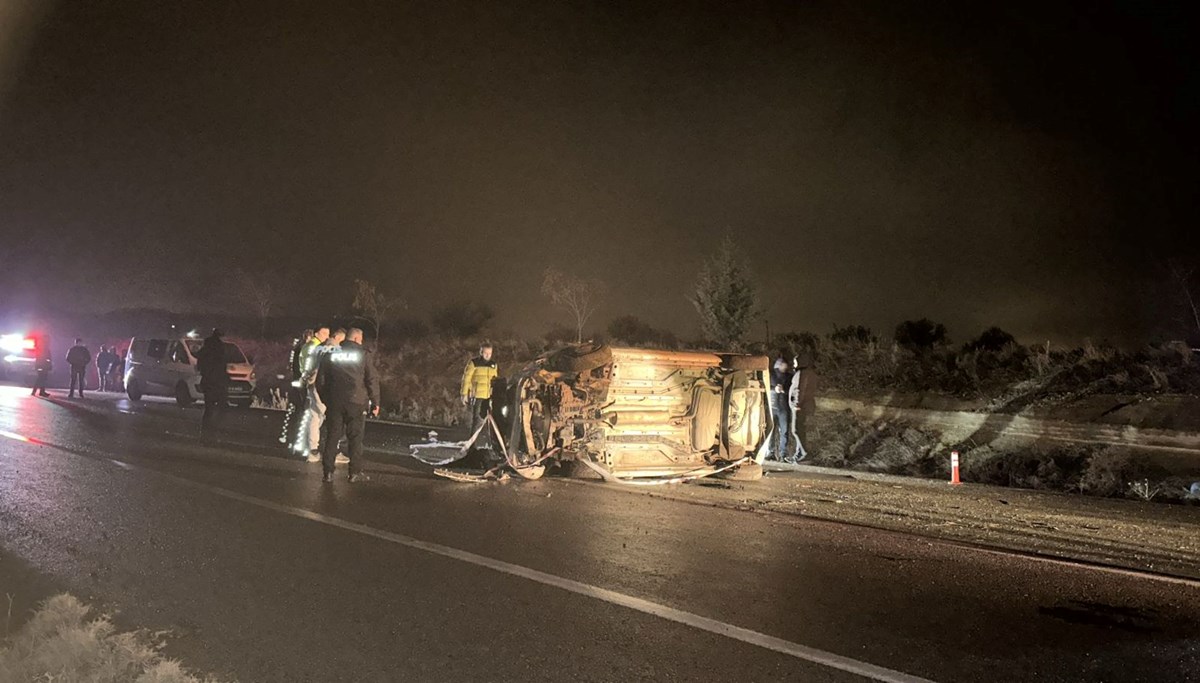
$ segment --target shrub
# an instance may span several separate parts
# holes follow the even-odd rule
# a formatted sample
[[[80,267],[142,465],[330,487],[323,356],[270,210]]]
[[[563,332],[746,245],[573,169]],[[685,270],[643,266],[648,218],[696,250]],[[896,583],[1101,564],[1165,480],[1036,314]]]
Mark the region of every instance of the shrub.
[[[179,663],[162,657],[158,646],[145,631],[120,633],[106,616],[92,617],[90,609],[72,596],[61,593],[43,602],[28,623],[8,640],[0,651],[0,670],[7,681],[127,681],[141,683],[216,683],[212,678],[201,679],[184,671]]]
[[[1007,347],[1016,345],[1016,339],[1010,334],[998,327],[990,327],[964,346],[964,350],[969,351],[987,351],[995,353],[1002,351]]]
[[[917,352],[927,352],[935,347],[948,343],[947,331],[944,325],[924,318],[916,321],[904,321],[895,328],[894,340],[900,347]]]
[[[969,481],[994,485],[1036,489],[1067,490],[1076,486],[1089,454],[1089,448],[1080,446],[1060,446],[1027,448],[1016,451],[1000,451],[988,446],[968,450],[963,453],[962,465],[964,478]]]
[[[879,340],[873,333],[870,328],[860,325],[850,325],[842,327],[835,326],[834,330],[829,335],[829,340],[834,343],[841,344],[856,344],[861,345],[878,344]]]
[[[1128,492],[1131,482],[1148,479],[1155,480],[1161,479],[1165,473],[1160,468],[1153,465],[1143,456],[1135,456],[1125,449],[1110,447],[1093,453],[1079,482],[1079,489],[1088,494],[1105,497],[1116,496]]]

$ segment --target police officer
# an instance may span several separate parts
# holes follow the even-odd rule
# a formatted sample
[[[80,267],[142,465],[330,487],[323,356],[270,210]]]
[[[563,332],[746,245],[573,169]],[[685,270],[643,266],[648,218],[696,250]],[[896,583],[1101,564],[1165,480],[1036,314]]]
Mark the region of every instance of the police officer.
[[[77,385],[80,398],[84,398],[84,390],[86,386],[86,368],[91,363],[92,357],[91,353],[83,343],[82,338],[77,338],[74,345],[69,349],[66,359],[71,371],[70,389],[68,397],[73,399]]]
[[[379,415],[379,383],[371,352],[362,345],[363,333],[361,329],[351,327],[341,347],[321,355],[316,384],[319,396],[325,407],[325,415],[328,431],[322,452],[323,482],[333,482],[338,444],[344,435],[347,440],[347,453],[349,457],[349,479],[351,483],[369,481],[369,476],[363,471],[362,444],[366,414]]]
[[[223,332],[219,329],[214,329],[209,337],[205,339],[201,348],[196,354],[197,362],[197,369],[201,376],[201,389],[204,395],[205,404],[201,427],[201,436],[205,438],[210,437],[215,428],[218,413],[224,410],[228,401],[228,392],[230,381],[225,355]]]
[[[325,418],[325,405],[316,392],[314,384],[318,373],[320,359],[325,349],[324,345],[331,335],[327,325],[317,328],[312,338],[303,346],[300,356],[302,389],[305,393],[304,405],[305,409],[301,419],[299,431],[294,447],[296,453],[312,464],[320,461],[320,440],[321,428]]]
[[[283,428],[279,441],[287,446],[290,451],[296,441],[296,435],[299,428],[300,414],[304,409],[305,392],[301,382],[302,370],[302,354],[306,345],[310,342],[314,334],[313,329],[305,329],[293,345],[289,358],[289,365],[291,380],[288,390],[288,406],[285,415]]]
[[[43,339],[37,348],[37,355],[35,363],[35,369],[36,375],[31,395],[39,396],[44,398],[50,396],[47,390],[48,383],[48,379],[53,367],[48,339]]]

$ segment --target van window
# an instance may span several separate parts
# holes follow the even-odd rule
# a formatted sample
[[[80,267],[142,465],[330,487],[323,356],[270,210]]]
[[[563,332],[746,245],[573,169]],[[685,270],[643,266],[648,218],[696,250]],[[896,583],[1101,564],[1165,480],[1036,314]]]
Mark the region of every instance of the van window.
[[[164,358],[167,344],[166,340],[149,340],[149,345],[147,353],[148,357],[160,360]]]
[[[237,345],[229,342],[224,342],[224,356],[227,364],[241,364],[247,362],[246,358],[240,349]]]
[[[135,360],[143,357],[146,355],[148,344],[145,340],[134,341],[128,351],[129,356],[133,357]]]

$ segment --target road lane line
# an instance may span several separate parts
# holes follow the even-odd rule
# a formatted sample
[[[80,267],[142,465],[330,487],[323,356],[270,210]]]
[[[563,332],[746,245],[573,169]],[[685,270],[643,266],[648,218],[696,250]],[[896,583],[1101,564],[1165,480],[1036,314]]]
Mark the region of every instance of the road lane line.
[[[828,667],[886,683],[931,683],[925,679],[817,649],[633,596],[540,571],[501,560],[387,531],[191,480],[148,468],[133,466],[134,469],[148,471],[184,486],[277,512],[320,523],[493,570],[613,604]]]
[[[821,650],[644,599],[501,560],[387,531],[199,482],[151,468],[109,458],[102,459],[124,469],[149,473],[183,486],[283,514],[308,520],[474,565],[595,599],[820,665],[884,683],[933,683],[926,679]],[[23,442],[33,442],[17,433],[0,431],[0,436]],[[42,445],[73,454],[78,454],[53,444],[37,442]]]

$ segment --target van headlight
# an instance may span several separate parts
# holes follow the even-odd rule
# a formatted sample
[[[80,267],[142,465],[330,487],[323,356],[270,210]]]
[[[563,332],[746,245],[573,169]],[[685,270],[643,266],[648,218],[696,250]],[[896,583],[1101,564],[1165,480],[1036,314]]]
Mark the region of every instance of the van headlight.
[[[256,375],[255,371],[251,370],[248,377],[249,381],[255,381],[256,379]]]

